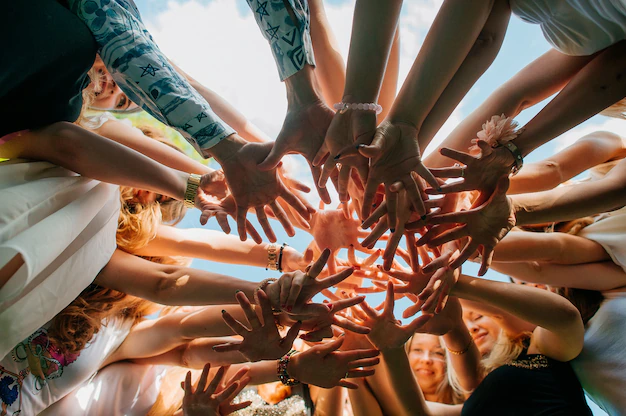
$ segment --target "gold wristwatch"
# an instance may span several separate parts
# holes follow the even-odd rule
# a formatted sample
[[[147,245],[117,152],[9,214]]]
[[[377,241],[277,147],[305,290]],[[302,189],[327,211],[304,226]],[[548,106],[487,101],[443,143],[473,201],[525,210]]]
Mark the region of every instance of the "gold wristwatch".
[[[198,188],[200,185],[201,175],[194,174],[190,174],[190,175],[187,181],[187,185],[184,197],[184,204],[186,208],[195,208],[195,200],[197,193]]]

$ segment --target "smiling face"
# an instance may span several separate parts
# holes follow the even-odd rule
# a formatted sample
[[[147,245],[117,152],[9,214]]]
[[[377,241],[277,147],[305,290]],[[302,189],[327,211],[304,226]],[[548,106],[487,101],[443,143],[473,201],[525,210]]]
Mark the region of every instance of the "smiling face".
[[[438,388],[443,381],[446,375],[445,349],[442,346],[438,336],[427,334],[420,334],[416,333],[412,338],[408,353],[408,357],[410,365],[417,377],[418,382],[425,395],[432,395],[436,393]]]
[[[495,320],[487,316],[478,313],[469,308],[463,307],[463,319],[470,332],[473,339],[481,354],[484,356],[491,352],[496,342],[501,331],[501,328]]]
[[[105,110],[119,110],[121,111],[133,109],[137,107],[122,91],[107,70],[101,59],[97,57],[93,67],[99,76],[98,79],[92,80],[90,87],[94,88],[95,92],[95,98],[92,104],[94,108]]]

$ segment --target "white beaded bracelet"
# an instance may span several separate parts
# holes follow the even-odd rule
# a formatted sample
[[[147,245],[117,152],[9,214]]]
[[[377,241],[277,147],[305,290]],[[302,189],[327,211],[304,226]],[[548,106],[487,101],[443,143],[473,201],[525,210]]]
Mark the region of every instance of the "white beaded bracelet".
[[[349,110],[358,110],[371,111],[375,111],[377,115],[381,113],[383,109],[382,106],[376,103],[347,103],[341,102],[333,105],[333,108],[338,111],[342,114]]]

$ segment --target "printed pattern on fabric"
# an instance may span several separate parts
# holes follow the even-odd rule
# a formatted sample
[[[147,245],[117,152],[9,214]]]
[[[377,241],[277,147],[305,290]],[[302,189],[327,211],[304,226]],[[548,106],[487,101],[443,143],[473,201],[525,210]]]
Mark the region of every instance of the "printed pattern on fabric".
[[[76,360],[80,354],[64,354],[54,345],[49,340],[46,328],[41,328],[14,348],[11,352],[10,356],[15,363],[22,363],[26,365],[17,372],[13,372],[0,365],[0,401],[1,407],[0,416],[21,414],[21,391],[24,383],[33,383],[29,390],[37,392],[44,388],[48,380],[61,377],[65,368]]]
[[[291,7],[296,22],[294,22],[283,0],[246,0],[263,35],[269,42],[282,81],[301,70],[306,64],[315,65],[314,57],[310,34],[310,14],[307,0],[287,0]]]
[[[213,112],[209,105],[170,64],[165,56],[160,50],[145,27],[137,9],[132,0],[69,0],[71,10],[88,26],[97,42],[100,56],[114,79],[131,100],[162,122],[178,130],[201,155],[203,149],[208,149],[235,132]]]

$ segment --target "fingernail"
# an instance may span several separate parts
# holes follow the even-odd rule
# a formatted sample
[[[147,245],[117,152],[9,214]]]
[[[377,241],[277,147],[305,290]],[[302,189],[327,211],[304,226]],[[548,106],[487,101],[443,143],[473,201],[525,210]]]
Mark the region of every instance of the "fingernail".
[[[289,306],[286,308],[287,312],[291,312],[293,308],[291,307],[293,306]]]
[[[212,346],[212,348],[215,352],[216,350],[216,346]]]
[[[282,304],[281,307],[281,309],[285,309],[286,308],[286,304]]]
[[[242,290],[236,290],[235,294],[236,292],[236,294],[242,292]]]
[[[423,216],[422,214],[421,218],[420,216],[421,220],[425,220],[427,216],[425,213]]]
[[[437,190],[438,192],[442,192],[443,191],[442,187],[438,187]]]
[[[345,333],[341,333],[340,336],[340,337],[344,337],[345,335]]]
[[[334,306],[333,304],[330,304],[326,305],[328,309],[329,312],[332,311],[332,310]]]
[[[395,228],[390,228],[391,233],[394,233],[395,232]]]
[[[341,154],[337,154],[334,158],[334,160],[338,160],[341,156]]]
[[[303,321],[299,320],[298,319],[297,324],[302,324],[302,322]]]
[[[372,206],[372,207],[376,207],[377,205],[375,202]]]

